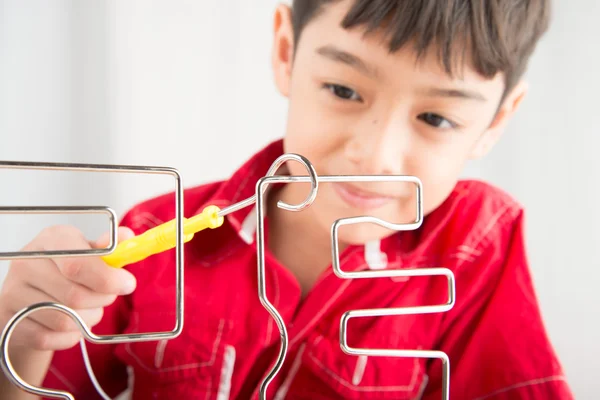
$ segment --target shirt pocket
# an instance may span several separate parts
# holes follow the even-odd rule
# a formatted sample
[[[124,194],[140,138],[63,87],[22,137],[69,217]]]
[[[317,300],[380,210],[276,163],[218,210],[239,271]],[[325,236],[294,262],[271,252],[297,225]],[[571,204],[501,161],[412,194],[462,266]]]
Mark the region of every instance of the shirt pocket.
[[[318,334],[309,338],[302,357],[302,366],[299,370],[291,389],[296,388],[297,398],[332,399],[417,399],[421,396],[426,380],[424,359],[410,358],[347,355],[341,349],[338,338],[329,338]],[[391,345],[382,348],[399,348]],[[407,344],[406,349],[414,348]],[[295,398],[293,394],[290,398]]]
[[[135,342],[121,344],[117,351],[123,362],[130,366],[133,373],[133,399],[151,399],[186,398],[215,399],[220,389],[228,386],[222,379],[230,379],[231,374],[223,370],[228,364],[231,371],[235,360],[235,350],[228,344],[231,333],[231,323],[226,320],[198,314],[192,314],[186,310],[184,328],[177,338],[166,340]],[[174,326],[176,315],[172,312],[137,312],[132,315],[132,319],[126,333],[141,333],[171,330]]]

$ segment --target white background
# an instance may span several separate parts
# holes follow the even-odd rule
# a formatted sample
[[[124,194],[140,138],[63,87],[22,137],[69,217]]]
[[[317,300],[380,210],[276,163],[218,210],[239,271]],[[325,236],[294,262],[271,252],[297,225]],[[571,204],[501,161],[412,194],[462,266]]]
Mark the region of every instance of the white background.
[[[287,104],[276,94],[270,71],[271,20],[276,1],[119,1],[107,2],[51,0],[0,0],[0,160],[11,160],[166,165],[181,169],[187,186],[226,177],[254,152],[282,134]],[[548,330],[563,362],[578,399],[594,399],[600,391],[600,343],[600,312],[597,292],[600,285],[600,193],[598,186],[600,175],[600,131],[596,120],[600,87],[600,53],[595,39],[600,35],[600,3],[594,0],[555,1],[553,25],[532,59],[528,75],[532,91],[502,141],[487,160],[470,166],[465,175],[487,179],[509,191],[527,206],[530,262]],[[121,215],[127,208],[149,196],[173,189],[171,178],[163,177],[0,170],[0,205],[110,205]],[[0,216],[0,252],[20,249],[41,227],[56,223],[75,223],[93,238],[108,228],[102,217],[66,217]],[[0,264],[0,281],[6,272],[7,262]]]

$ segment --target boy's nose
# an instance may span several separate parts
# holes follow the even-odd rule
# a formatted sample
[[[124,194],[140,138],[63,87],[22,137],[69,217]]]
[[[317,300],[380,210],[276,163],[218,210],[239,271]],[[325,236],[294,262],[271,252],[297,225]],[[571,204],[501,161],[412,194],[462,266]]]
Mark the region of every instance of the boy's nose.
[[[360,174],[370,175],[387,174],[402,174],[404,170],[404,163],[405,155],[408,150],[409,145],[408,141],[409,137],[407,127],[399,123],[391,121],[384,126],[377,126],[380,124],[375,124],[369,129],[353,134],[348,141],[345,148],[346,155],[351,162],[355,164]]]

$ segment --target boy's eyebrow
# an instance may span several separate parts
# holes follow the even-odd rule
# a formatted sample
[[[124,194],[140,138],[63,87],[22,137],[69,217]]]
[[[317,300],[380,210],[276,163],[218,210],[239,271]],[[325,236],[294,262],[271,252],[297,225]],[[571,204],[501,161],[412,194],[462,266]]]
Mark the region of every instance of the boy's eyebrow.
[[[345,51],[338,48],[332,45],[326,45],[317,49],[316,52],[321,55],[334,61],[340,62],[350,66],[354,68],[367,75],[373,76],[377,76],[377,71],[372,67],[368,66],[362,59],[357,56]]]
[[[374,77],[378,75],[376,69],[370,66],[357,56],[331,45],[326,45],[317,49],[316,52],[321,55],[334,61],[341,62],[354,68],[365,74]],[[488,101],[483,95],[478,92],[474,91],[459,89],[452,89],[433,87],[425,90],[424,92],[427,96],[436,97],[450,97],[476,100],[481,101]]]
[[[487,100],[481,93],[474,91],[459,89],[451,89],[432,87],[425,90],[424,93],[425,95],[433,97],[450,97],[467,99],[471,99],[485,102]]]

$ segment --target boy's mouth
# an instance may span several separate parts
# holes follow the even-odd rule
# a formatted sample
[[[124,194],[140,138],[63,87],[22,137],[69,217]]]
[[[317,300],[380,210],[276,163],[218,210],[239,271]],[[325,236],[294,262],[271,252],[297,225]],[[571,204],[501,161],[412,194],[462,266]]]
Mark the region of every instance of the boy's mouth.
[[[332,185],[335,191],[343,201],[353,208],[365,210],[378,208],[383,206],[393,200],[394,197],[389,196],[363,190],[349,184],[343,183],[333,183]]]

